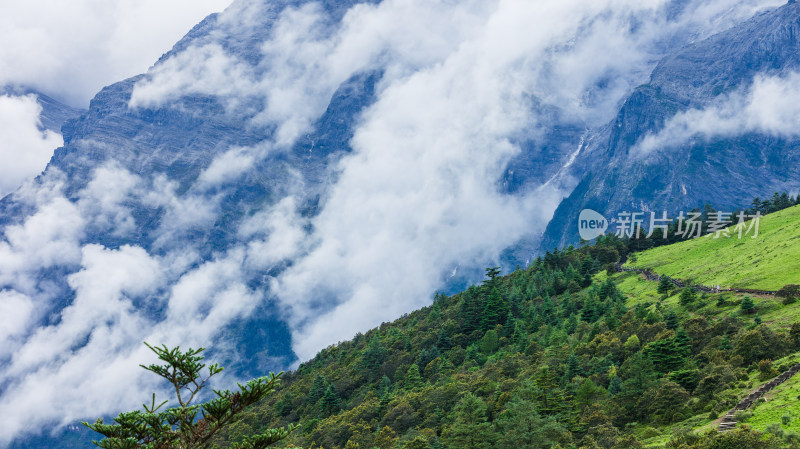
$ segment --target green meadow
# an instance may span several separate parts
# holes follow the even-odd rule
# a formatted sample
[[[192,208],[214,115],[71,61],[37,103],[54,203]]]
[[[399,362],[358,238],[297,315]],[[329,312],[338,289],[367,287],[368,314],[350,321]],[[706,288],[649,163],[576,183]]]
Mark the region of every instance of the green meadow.
[[[776,290],[787,284],[800,284],[800,206],[795,206],[760,218],[758,236],[752,239],[752,234],[740,238],[732,232],[730,237],[719,237],[707,236],[675,244],[660,247],[638,253],[636,262],[627,265],[639,268],[648,268],[659,274],[707,285],[718,285],[726,287]]]

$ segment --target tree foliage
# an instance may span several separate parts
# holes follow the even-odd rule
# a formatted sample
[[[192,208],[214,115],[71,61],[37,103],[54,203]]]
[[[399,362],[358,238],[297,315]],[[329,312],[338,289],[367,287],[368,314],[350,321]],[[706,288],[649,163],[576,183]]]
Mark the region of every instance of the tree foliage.
[[[213,390],[215,398],[203,403],[196,403],[199,394],[206,386],[209,379],[223,370],[218,364],[210,364],[204,376],[203,348],[181,351],[179,347],[172,348],[152,346],[145,343],[164,364],[140,365],[145,369],[156,374],[169,382],[175,393],[176,406],[164,408],[170,401],[157,402],[155,392],[149,404],[145,403],[142,411],[123,412],[116,417],[113,424],[105,424],[101,418],[93,424],[82,424],[105,437],[94,444],[105,449],[192,449],[208,447],[214,437],[223,429],[233,423],[244,410],[275,391],[282,373],[273,374],[238,385],[238,391],[222,390]],[[261,449],[285,439],[294,428],[290,425],[282,428],[271,429],[256,435],[247,436],[244,440],[233,444],[233,449]]]

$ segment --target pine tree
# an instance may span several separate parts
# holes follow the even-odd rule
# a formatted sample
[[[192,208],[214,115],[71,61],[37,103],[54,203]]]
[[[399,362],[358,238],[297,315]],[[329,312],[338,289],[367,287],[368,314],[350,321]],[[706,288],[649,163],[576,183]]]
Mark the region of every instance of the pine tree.
[[[740,308],[743,313],[747,314],[751,314],[755,312],[755,305],[751,297],[749,296],[745,296],[742,301],[740,305]]]
[[[644,349],[646,356],[652,361],[653,365],[658,372],[665,373],[679,368],[684,365],[685,357],[685,348],[678,345],[674,338],[668,338],[649,343]]]
[[[681,292],[679,301],[681,305],[685,306],[692,302],[696,299],[696,295],[694,289],[690,287],[685,287]]]
[[[778,205],[778,210],[782,210],[787,208],[791,206],[792,205],[792,201],[789,196],[787,192],[783,192],[780,196],[779,198]]]
[[[482,323],[482,314],[483,308],[480,299],[480,292],[475,286],[471,286],[461,295],[462,301],[460,307],[460,314],[462,322],[462,333],[469,334],[480,328]]]
[[[619,394],[622,390],[622,379],[618,376],[614,375],[611,379],[608,390],[611,395],[615,395]]]
[[[763,212],[763,204],[761,201],[759,197],[755,197],[752,202],[751,205],[752,213],[759,212]]]
[[[660,280],[659,284],[657,288],[657,292],[660,294],[669,294],[673,287],[673,285],[670,281],[668,277],[664,276],[662,276]]]
[[[534,402],[518,397],[513,398],[495,422],[500,436],[499,440],[496,446],[499,449],[542,449],[554,447],[558,442],[563,442],[568,438],[565,429],[552,417],[543,417],[539,414]]]
[[[430,347],[422,350],[417,358],[416,363],[422,370],[432,361],[441,355],[439,350],[435,345]]]
[[[602,285],[598,293],[599,299],[603,300],[614,295],[618,292],[618,288],[615,282],[609,277]]]
[[[665,316],[664,318],[666,327],[669,329],[674,330],[678,328],[679,322],[678,316],[674,312],[670,310]]]
[[[448,449],[493,449],[497,434],[493,432],[491,424],[487,422],[487,406],[481,399],[471,393],[467,393],[459,402],[454,409],[454,422],[444,433],[443,438],[445,445]]]
[[[98,447],[106,449],[197,449],[207,447],[218,433],[236,421],[241,412],[276,390],[281,373],[273,374],[238,385],[240,391],[214,390],[216,397],[202,404],[193,403],[210,378],[224,370],[216,364],[208,365],[208,375],[204,377],[202,371],[206,366],[202,361],[204,348],[190,349],[183,353],[178,346],[170,350],[167,346],[155,347],[145,343],[164,364],[140,365],[145,369],[156,374],[169,382],[177,397],[178,406],[161,411],[167,400],[157,404],[154,392],[150,404],[143,404],[144,412],[138,411],[120,413],[113,424],[104,424],[101,418],[95,424],[81,423],[106,438],[94,442]],[[249,436],[236,445],[236,449],[262,449],[286,438],[295,426],[290,426],[284,428],[272,429],[260,434]]]
[[[578,357],[573,353],[568,357],[567,362],[567,376],[568,380],[572,380],[576,376],[582,375],[583,373]]]
[[[417,389],[422,387],[424,383],[422,376],[421,377],[419,366],[416,364],[412,364],[408,369],[404,381],[404,388],[408,390],[412,390]]]
[[[376,337],[371,339],[365,351],[363,353],[362,352],[360,366],[370,375],[368,376],[374,379],[388,355],[386,348],[384,348],[379,338]]]
[[[378,394],[379,398],[383,398],[389,395],[392,391],[392,383],[388,376],[383,375],[380,383],[378,386]]]
[[[275,404],[275,410],[277,415],[284,417],[290,415],[293,406],[294,399],[290,390]]]
[[[674,338],[676,349],[678,353],[681,357],[685,358],[691,355],[691,339],[683,328],[678,329]]]
[[[581,319],[589,323],[594,323],[597,319],[595,302],[592,295],[590,295],[584,303],[583,307],[581,311]]]
[[[322,397],[320,404],[320,408],[323,413],[329,415],[335,413],[339,410],[341,405],[341,401],[333,385],[330,384]]]
[[[445,351],[450,349],[453,345],[448,333],[445,329],[441,329],[438,335],[436,343],[436,347],[441,351]]]
[[[563,391],[559,387],[556,379],[547,366],[543,366],[540,370],[535,382],[538,389],[535,399],[538,408],[542,414],[551,415],[558,415],[567,409],[566,396]]]
[[[322,398],[326,391],[328,386],[326,379],[321,375],[318,374],[314,380],[307,396],[308,400],[310,404],[315,404]]]

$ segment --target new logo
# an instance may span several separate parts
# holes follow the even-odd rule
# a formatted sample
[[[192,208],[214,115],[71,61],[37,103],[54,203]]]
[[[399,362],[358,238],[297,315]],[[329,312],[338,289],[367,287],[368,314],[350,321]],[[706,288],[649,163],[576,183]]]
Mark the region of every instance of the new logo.
[[[608,222],[603,215],[593,210],[585,209],[581,211],[579,218],[579,232],[581,239],[589,241],[596,238],[604,234],[608,227]]]

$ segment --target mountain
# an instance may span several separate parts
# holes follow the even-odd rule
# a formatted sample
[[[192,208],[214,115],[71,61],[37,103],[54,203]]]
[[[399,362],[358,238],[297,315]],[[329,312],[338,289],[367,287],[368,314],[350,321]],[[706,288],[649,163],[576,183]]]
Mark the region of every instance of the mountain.
[[[589,208],[611,217],[622,211],[667,211],[670,216],[709,203],[723,211],[748,206],[752,197],[767,197],[776,191],[795,191],[800,189],[798,168],[798,135],[776,130],[765,124],[751,125],[760,118],[752,111],[759,108],[789,117],[780,107],[780,96],[757,95],[764,84],[790,85],[799,66],[800,5],[791,1],[780,8],[758,14],[745,22],[663,58],[653,71],[649,82],[636,88],[624,103],[614,120],[593,136],[591,145],[581,154],[574,171],[580,178],[578,185],[559,206],[545,233],[542,248],[546,249],[577,241],[575,225],[580,209]],[[661,136],[654,149],[643,150],[641,145],[646,136]],[[729,121],[729,128],[716,130],[708,123],[712,118],[719,122]],[[694,123],[698,129],[692,132],[690,123]]]
[[[624,149],[600,143],[629,139],[606,125],[617,113],[631,124],[647,118],[663,99],[640,85],[652,73],[671,98],[697,98],[692,64],[657,62],[690,43],[731,27],[770,5],[769,1],[669,2],[665,5],[567,4],[554,8],[536,2],[313,2],[238,0],[222,13],[207,17],[143,74],[105,87],[91,100],[89,109],[62,124],[64,146],[57,149],[44,173],[0,201],[0,296],[6,327],[0,338],[0,415],[11,417],[0,429],[0,444],[52,445],[21,436],[73,424],[89,415],[108,415],[140,403],[138,392],[156,388],[135,372],[143,357],[141,341],[212,348],[210,356],[229,367],[227,381],[296,366],[327,346],[429,304],[436,291],[453,294],[481,280],[484,266],[526,266],[532,261],[549,216],[585,169],[592,172],[562,205],[545,237],[561,241],[552,229],[565,224],[564,210],[588,197],[590,185],[612,185],[614,173],[602,175],[620,163]],[[747,21],[753,32],[778,26],[764,18],[787,15],[796,6],[789,5]],[[794,169],[790,164],[764,166],[776,180],[770,187],[792,187],[778,176]],[[109,379],[123,379],[132,387],[122,393],[111,388]],[[694,203],[705,199],[701,191],[688,191]],[[655,165],[651,172],[670,172]],[[690,160],[693,171],[703,164]]]
[[[778,246],[761,253],[758,244],[731,238],[693,240],[626,255],[633,243],[612,237],[600,238],[596,244],[554,253],[504,277],[492,277],[452,297],[438,296],[434,304],[326,349],[285,376],[281,389],[269,400],[253,409],[215,447],[223,447],[253,432],[294,422],[300,425],[288,443],[302,447],[461,448],[468,434],[477,447],[605,447],[620,448],[665,447],[744,447],[748,438],[766,447],[793,447],[796,409],[788,396],[796,393],[797,377],[780,389],[780,404],[757,406],[751,418],[757,432],[746,428],[724,434],[717,433],[718,419],[750,391],[798,363],[800,303],[773,296],[728,292],[710,293],[682,288],[659,294],[659,283],[632,271],[608,272],[599,270],[608,253],[637,260],[636,266],[675,272],[672,266],[680,266],[684,273],[720,273],[732,268],[747,269],[755,258],[761,259],[763,278],[738,278],[738,288],[783,286],[782,282],[800,283],[800,274],[795,267],[779,263],[793,255],[791,245]],[[800,221],[800,205],[761,218],[763,232],[753,242],[793,241]],[[710,245],[725,257],[710,257]],[[728,446],[708,445],[717,440],[728,441]],[[755,307],[751,312],[742,305],[749,300]],[[698,282],[718,279],[698,276]],[[502,315],[493,314],[494,308],[504,309]],[[682,254],[679,262],[670,255]]]

